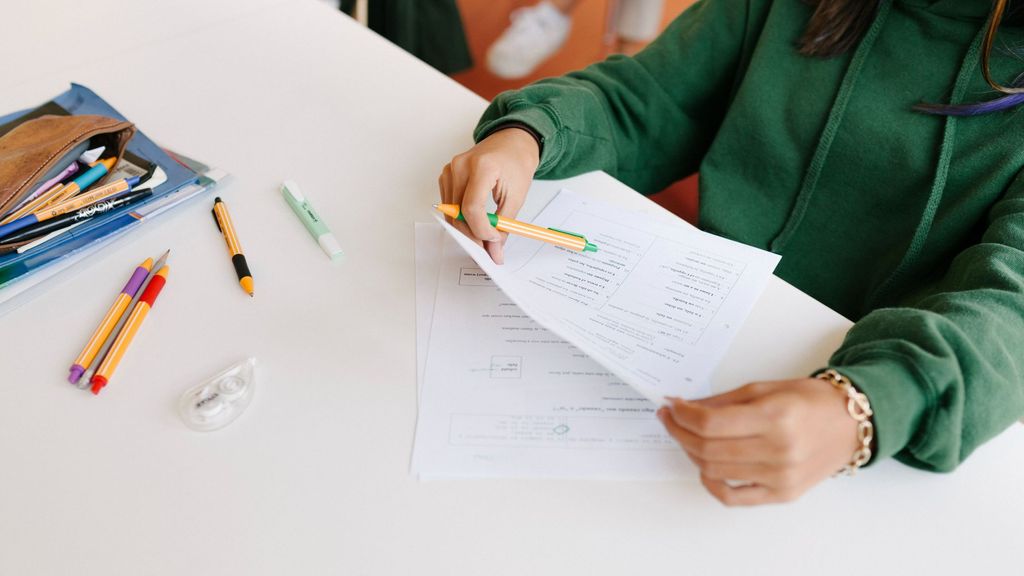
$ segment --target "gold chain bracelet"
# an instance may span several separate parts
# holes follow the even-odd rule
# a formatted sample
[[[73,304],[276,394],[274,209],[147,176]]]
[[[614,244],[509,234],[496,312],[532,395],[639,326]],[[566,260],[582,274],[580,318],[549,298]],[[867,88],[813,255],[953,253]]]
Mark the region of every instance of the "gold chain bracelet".
[[[857,434],[860,446],[853,454],[849,463],[835,473],[853,476],[857,469],[866,464],[873,454],[870,447],[874,437],[874,426],[871,418],[873,414],[868,397],[857,390],[847,378],[834,370],[830,369],[817,374],[817,378],[827,381],[847,395],[847,410],[849,414],[858,424]]]

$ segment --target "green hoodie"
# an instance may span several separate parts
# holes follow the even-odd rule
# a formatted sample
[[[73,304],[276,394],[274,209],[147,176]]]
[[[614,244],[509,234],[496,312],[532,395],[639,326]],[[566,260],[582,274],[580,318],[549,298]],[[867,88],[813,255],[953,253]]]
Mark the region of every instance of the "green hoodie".
[[[869,396],[875,412],[877,459],[891,456],[916,467],[950,471],[978,446],[1024,416],[1024,176],[1024,118],[1018,110],[957,120],[911,111],[916,103],[976,102],[994,97],[982,77],[979,61],[981,34],[992,2],[985,0],[883,0],[874,24],[854,52],[831,60],[801,56],[794,49],[812,10],[800,0],[701,0],[682,15],[648,48],[634,58],[614,57],[584,70],[499,95],[485,113],[474,135],[478,140],[505,124],[524,123],[540,135],[543,149],[537,177],[560,178],[600,168],[643,193],[653,193],[685,175],[700,171],[700,226],[705,230],[781,254],[777,275],[857,322],[829,363]],[[991,62],[995,78],[1007,83],[1024,69],[1022,61],[997,49]],[[1003,27],[995,45],[1022,45],[1024,29]]]

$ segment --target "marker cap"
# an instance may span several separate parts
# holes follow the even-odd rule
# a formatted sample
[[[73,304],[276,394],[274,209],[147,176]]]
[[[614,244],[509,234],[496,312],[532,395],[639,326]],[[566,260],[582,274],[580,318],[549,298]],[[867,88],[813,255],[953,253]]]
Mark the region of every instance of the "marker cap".
[[[287,195],[291,196],[297,203],[301,203],[305,202],[305,198],[296,182],[292,180],[286,180],[282,185],[282,191]]]
[[[335,236],[331,233],[327,233],[319,236],[317,239],[318,243],[324,252],[334,261],[339,261],[343,260],[345,255],[343,250]]]

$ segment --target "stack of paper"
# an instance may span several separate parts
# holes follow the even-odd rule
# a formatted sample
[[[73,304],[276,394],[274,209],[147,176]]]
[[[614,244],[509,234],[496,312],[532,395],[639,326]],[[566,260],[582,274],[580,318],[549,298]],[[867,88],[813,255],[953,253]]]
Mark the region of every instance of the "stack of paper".
[[[665,396],[702,397],[711,393],[709,377],[753,306],[778,261],[778,256],[704,233],[680,221],[667,223],[562,190],[534,220],[534,224],[582,233],[600,248],[598,252],[581,254],[518,237],[508,240],[505,266],[494,265],[483,250],[454,230],[448,235],[422,224],[417,230],[418,307],[420,311],[421,402],[413,469],[422,477],[536,476],[548,477],[675,478],[689,470],[685,458],[652,414]],[[428,307],[431,283],[435,293],[432,310]]]

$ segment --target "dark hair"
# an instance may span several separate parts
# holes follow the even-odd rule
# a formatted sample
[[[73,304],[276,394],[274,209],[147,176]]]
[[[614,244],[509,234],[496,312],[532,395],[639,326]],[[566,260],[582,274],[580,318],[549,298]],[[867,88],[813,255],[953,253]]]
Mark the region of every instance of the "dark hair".
[[[814,11],[798,43],[798,52],[807,56],[828,58],[846,53],[857,45],[870,27],[877,14],[881,0],[803,0],[814,7]],[[983,41],[981,55],[981,69],[986,82],[1001,95],[991,101],[964,105],[945,105],[921,104],[915,107],[924,112],[961,116],[982,114],[1007,109],[1024,103],[1024,74],[1008,86],[996,81],[992,75],[990,64],[992,48],[998,28],[1004,20],[1009,0],[994,0]]]
[[[804,0],[808,4],[814,6],[814,11],[798,43],[799,52],[804,55],[827,58],[843,54],[854,48],[868,30],[878,11],[880,0]]]

